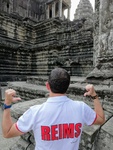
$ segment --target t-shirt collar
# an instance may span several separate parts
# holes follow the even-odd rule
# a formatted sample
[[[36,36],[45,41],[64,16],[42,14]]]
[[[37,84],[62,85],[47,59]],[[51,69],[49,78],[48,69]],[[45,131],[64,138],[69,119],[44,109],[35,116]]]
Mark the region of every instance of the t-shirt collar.
[[[47,100],[47,102],[55,103],[53,102],[58,103],[56,102],[60,103],[58,102],[64,102],[68,101],[68,100],[67,96],[57,96],[55,97],[49,97]]]

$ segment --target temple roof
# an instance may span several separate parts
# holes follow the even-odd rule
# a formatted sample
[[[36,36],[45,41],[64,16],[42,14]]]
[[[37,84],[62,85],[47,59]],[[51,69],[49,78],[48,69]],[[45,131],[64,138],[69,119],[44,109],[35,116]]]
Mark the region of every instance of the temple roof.
[[[79,19],[86,18],[92,20],[93,20],[93,8],[89,0],[80,0],[80,1],[76,10],[74,17],[74,19]]]

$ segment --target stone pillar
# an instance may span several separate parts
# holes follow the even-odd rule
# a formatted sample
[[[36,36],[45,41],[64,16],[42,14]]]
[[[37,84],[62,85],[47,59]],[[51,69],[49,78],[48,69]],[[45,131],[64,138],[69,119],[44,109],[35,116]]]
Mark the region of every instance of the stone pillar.
[[[46,12],[46,18],[49,19],[49,5],[47,5]]]
[[[1,85],[0,86],[0,102],[2,100],[2,96]]]
[[[59,0],[59,17],[62,17],[62,0]]]
[[[67,16],[67,19],[71,20],[70,19],[70,8],[69,6],[68,10],[67,14],[68,12]]]
[[[0,10],[2,10],[2,0],[0,0]]]
[[[13,12],[17,12],[18,14],[19,10],[17,9],[19,9],[19,5],[17,4],[20,3],[16,0],[14,0],[13,3]]]
[[[99,10],[96,10],[96,14],[98,15],[97,19],[98,19],[95,26],[94,43],[94,56],[95,61],[94,65],[95,69],[88,75],[88,78],[95,77],[106,79],[110,79],[111,77],[113,80],[113,1],[109,0],[96,0],[96,6],[98,5]]]
[[[27,12],[26,17],[29,17],[29,12],[30,4],[30,0],[28,0],[27,5]]]
[[[57,3],[53,2],[52,7],[52,18],[55,18],[55,4]]]

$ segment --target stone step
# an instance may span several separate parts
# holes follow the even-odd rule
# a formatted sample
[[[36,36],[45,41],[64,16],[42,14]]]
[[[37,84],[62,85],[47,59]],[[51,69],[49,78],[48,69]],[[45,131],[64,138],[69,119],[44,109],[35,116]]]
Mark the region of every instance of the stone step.
[[[17,95],[19,95],[21,97],[22,101],[28,100],[41,97],[45,97],[48,92],[45,86],[40,85],[40,86],[37,85],[24,82],[9,82],[8,84],[8,88],[11,88],[16,90],[17,91]]]
[[[14,75],[10,74],[5,75],[7,74],[3,74],[1,75],[0,73],[0,82],[1,86],[7,85],[8,83],[8,81],[26,81],[27,77],[26,79],[26,75],[22,74],[23,75],[17,75],[16,73],[15,75],[13,74]]]
[[[2,70],[0,71],[0,75],[5,75],[7,74],[12,75],[16,75],[14,74],[19,75],[33,75],[34,73],[33,71],[33,74],[31,70],[27,70],[23,68],[22,70],[16,70],[16,67],[14,71],[14,69],[12,70],[8,69],[10,70]],[[7,81],[8,81],[8,80],[7,79]]]
[[[5,55],[7,54],[4,54],[4,55],[0,57],[0,63],[2,63],[4,61],[6,63],[14,64],[12,63],[17,64],[18,63],[22,64],[27,62],[28,64],[32,62],[29,62],[29,58],[30,60],[29,56],[22,56],[24,57],[23,59],[21,55],[20,57],[18,56],[19,57],[16,56],[14,54],[14,56],[11,56],[9,57],[10,54]],[[7,57],[9,58],[6,60],[4,60],[4,56]],[[15,57],[14,59],[13,57],[15,56]],[[28,58],[27,59],[27,57],[28,57]]]
[[[48,79],[48,76],[43,76],[45,75],[41,76],[40,75],[38,76],[27,76],[27,83],[35,84],[40,85],[45,85],[45,83]],[[71,76],[71,84],[76,83],[82,83],[87,82],[85,80],[87,79],[85,77]]]
[[[49,92],[46,89],[45,84],[44,86],[46,79],[46,75],[45,78],[43,80],[40,78],[39,77],[35,78],[37,84],[33,84],[25,82],[9,82],[8,85],[10,88],[14,88],[22,98],[22,99],[26,100],[33,99],[39,97],[45,97],[45,95]],[[72,83],[70,85],[68,90],[67,91],[67,95],[75,99],[79,99],[86,102],[87,103],[91,106],[92,102],[93,101],[89,98],[91,97],[85,97],[83,96],[85,92],[85,87],[87,84],[84,80],[84,78],[78,78],[72,77],[71,80]],[[113,86],[102,85],[102,86],[95,85],[95,89],[98,95],[100,100],[102,103],[104,108],[110,112],[112,112],[113,110],[113,108],[109,106],[109,104],[113,105],[112,98],[110,97],[113,97]],[[33,81],[32,79],[31,81]],[[112,94],[111,92],[112,90]]]
[[[31,72],[31,68],[28,69],[27,66],[23,66],[22,68],[22,66],[19,68],[15,68],[17,67],[12,68],[11,66],[7,67],[0,67],[0,73],[3,72],[4,72],[7,71],[5,72],[9,71],[15,71],[20,72],[24,70],[28,72]],[[5,68],[5,71],[4,70]]]
[[[31,100],[35,98],[47,97],[48,96],[48,92],[45,85],[43,83],[47,81],[47,76],[45,76],[42,82],[42,78],[35,78],[39,80],[37,80],[37,85],[35,81],[35,84],[26,82],[9,82],[8,84],[8,88],[12,88],[12,89],[16,90],[17,94],[17,95],[21,97],[22,101],[27,101]],[[67,92],[67,96],[72,99],[74,100],[83,101],[85,102],[93,108],[93,103],[91,99],[90,101],[90,98],[82,96],[84,95],[85,88],[85,84],[82,88],[77,82],[81,82],[83,81],[78,78],[78,80],[73,80],[76,78],[72,78],[73,81],[71,82],[74,82],[75,87],[73,87],[73,84],[71,84]],[[3,103],[1,100],[1,104]],[[75,84],[76,81],[76,86]]]
[[[25,82],[9,82],[8,85],[9,89],[10,88],[16,89],[18,96],[19,94],[23,101],[32,99],[36,98],[43,97],[47,96],[48,92],[45,86],[46,85],[33,84]],[[79,78],[78,79],[73,77],[73,79],[72,77],[74,83],[73,84],[71,83],[68,90],[67,91],[67,95],[75,100],[80,100],[85,102],[92,107],[93,107],[93,102],[91,98],[89,97],[84,97],[85,90],[85,86],[89,83],[84,82],[84,77],[83,79]],[[104,110],[111,113],[113,112],[113,107],[110,106],[113,106],[113,100],[112,102],[113,96],[113,86],[101,85],[95,85],[95,89],[103,106]],[[45,82],[46,78],[42,81]],[[41,80],[36,80],[39,81]]]
[[[46,76],[27,76],[27,83],[29,83],[39,85],[45,85],[45,84],[48,79],[48,77]]]

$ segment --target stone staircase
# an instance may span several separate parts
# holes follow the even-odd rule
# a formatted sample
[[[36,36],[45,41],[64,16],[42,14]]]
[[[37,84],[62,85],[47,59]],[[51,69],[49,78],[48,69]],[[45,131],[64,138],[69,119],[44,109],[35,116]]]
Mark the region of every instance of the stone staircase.
[[[92,127],[84,126],[80,147],[80,150],[100,150],[100,148],[103,150],[112,150],[111,144],[110,143],[112,139],[113,141],[113,131],[112,127],[110,129],[108,125],[112,126],[113,121],[113,108],[109,106],[113,105],[112,99],[113,97],[113,90],[112,86],[104,85],[95,85],[95,88],[99,96],[101,102],[105,111],[106,119],[106,123],[102,126],[93,125]],[[16,119],[22,115],[29,107],[36,104],[40,104],[46,101],[47,100],[48,92],[45,87],[45,83],[47,80],[47,76],[41,76],[35,77],[37,76],[33,76],[31,77],[27,77],[27,81],[25,82],[9,82],[8,84],[8,88],[12,88],[16,90],[18,95],[22,98],[22,102],[13,105],[12,110],[12,116]],[[83,77],[73,77],[75,76],[71,77],[71,83],[69,88],[67,92],[68,97],[72,98],[74,100],[84,101],[85,102],[93,108],[93,103],[90,99],[89,97],[84,97],[83,95],[85,91],[85,87],[87,84],[86,79]],[[11,150],[17,150],[25,149],[30,150],[34,148],[35,144],[33,137],[33,133],[31,132],[24,135],[20,138],[16,144],[11,147]],[[103,135],[107,137],[104,138],[105,147],[103,144]],[[20,147],[19,149],[19,145],[21,145]]]

